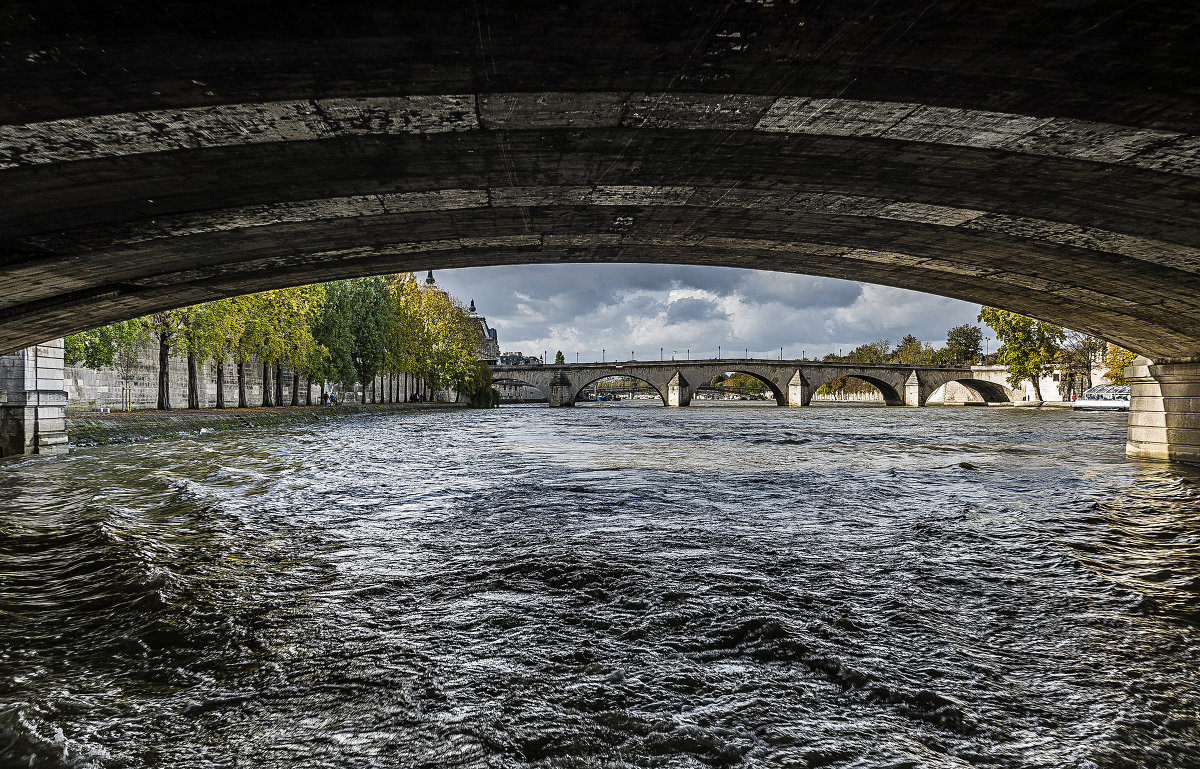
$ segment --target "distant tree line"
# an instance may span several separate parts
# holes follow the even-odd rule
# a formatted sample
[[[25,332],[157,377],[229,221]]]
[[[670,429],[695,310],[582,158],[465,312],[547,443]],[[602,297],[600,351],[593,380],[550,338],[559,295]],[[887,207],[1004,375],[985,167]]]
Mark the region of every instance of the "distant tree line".
[[[186,358],[188,375],[188,408],[199,408],[199,370],[207,362],[215,364],[216,408],[225,408],[229,400],[224,385],[226,364],[233,363],[237,374],[236,407],[248,407],[247,395],[248,363],[253,357],[261,364],[262,406],[283,405],[283,367],[292,370],[291,405],[299,405],[300,378],[310,385],[304,404],[311,405],[311,384],[335,384],[348,389],[361,384],[365,403],[367,385],[382,376],[409,375],[434,390],[451,387],[477,405],[491,405],[499,396],[493,394],[490,369],[477,361],[479,332],[462,303],[434,286],[420,284],[410,272],[299,286],[230,298],[153,314],[68,336],[65,340],[65,362],[95,368],[113,366],[128,379],[145,339],[158,342],[158,409],[170,409],[169,358]]]
[[[1112,383],[1124,384],[1123,369],[1131,363],[1136,354],[1100,339],[1020,314],[984,306],[977,318],[994,331],[999,345],[995,353],[987,356],[986,362],[1007,366],[1009,384],[1014,388],[1030,380],[1038,400],[1042,399],[1039,379],[1060,368],[1084,389],[1092,386],[1092,370],[1098,367],[1106,367],[1105,377]],[[845,355],[828,354],[823,361],[872,364],[941,365],[965,365],[985,362],[983,333],[979,327],[964,323],[947,331],[947,344],[939,349],[909,333],[893,348],[890,340],[885,339],[861,345]],[[839,396],[859,394],[874,391],[874,386],[861,380],[847,377],[834,380],[818,389],[817,394]]]

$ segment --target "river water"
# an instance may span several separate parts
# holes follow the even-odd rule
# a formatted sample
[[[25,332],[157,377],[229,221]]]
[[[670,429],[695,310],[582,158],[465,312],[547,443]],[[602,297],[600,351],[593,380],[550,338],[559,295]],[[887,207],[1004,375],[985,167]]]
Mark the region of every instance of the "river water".
[[[701,406],[673,409],[616,404],[554,410],[530,406],[466,412],[352,416],[319,424],[222,433],[76,451],[66,458],[29,458],[0,464],[0,767],[44,767],[1193,767],[1200,766],[1200,469],[1125,461],[1124,416],[1027,409]]]

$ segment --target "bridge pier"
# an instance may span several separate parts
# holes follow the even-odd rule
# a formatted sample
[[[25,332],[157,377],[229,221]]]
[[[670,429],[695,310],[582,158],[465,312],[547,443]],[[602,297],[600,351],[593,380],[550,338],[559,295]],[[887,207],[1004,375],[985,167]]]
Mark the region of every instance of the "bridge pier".
[[[924,382],[917,371],[913,370],[906,380],[904,388],[904,405],[909,406],[925,406],[928,398],[936,388],[932,388],[928,384]]]
[[[577,394],[565,372],[560,370],[550,381],[547,394],[550,407],[573,407],[575,403],[575,398]]]
[[[63,341],[59,339],[0,357],[0,457],[27,454],[56,454],[68,451],[68,442],[65,425],[65,412],[67,401],[64,377]]]
[[[667,391],[667,405],[674,407],[682,407],[690,405],[692,397],[692,389],[690,385],[678,370],[668,384]]]
[[[812,397],[812,389],[807,381],[798,368],[788,383],[787,398],[787,405],[792,406],[810,406]]]
[[[1126,452],[1130,458],[1175,461],[1200,464],[1200,360],[1193,359],[1178,361],[1165,360],[1157,363],[1140,356],[1124,373],[1131,386],[1131,400]]]

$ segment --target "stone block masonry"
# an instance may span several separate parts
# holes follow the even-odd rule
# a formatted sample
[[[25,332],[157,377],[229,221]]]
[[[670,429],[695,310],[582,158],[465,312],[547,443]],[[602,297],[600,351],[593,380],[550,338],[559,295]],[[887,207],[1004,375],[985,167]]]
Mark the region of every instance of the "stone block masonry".
[[[122,370],[112,367],[93,369],[76,365],[66,365],[63,370],[68,408],[76,412],[107,408],[113,411],[156,409],[158,388],[158,349],[156,340],[146,340],[140,347],[132,365]],[[428,394],[428,387],[409,376],[407,383],[402,375],[390,383],[385,375],[375,381],[374,392],[368,384],[366,402],[371,403],[406,401],[411,393]],[[171,357],[169,361],[170,401],[176,410],[188,404],[187,359]],[[248,407],[263,406],[263,365],[253,356],[244,366]],[[214,408],[217,404],[216,367],[210,360],[199,367],[199,408]],[[224,405],[230,409],[238,405],[237,365],[231,360],[223,368]],[[270,386],[273,405],[291,405],[293,372],[286,364],[283,368],[283,403],[274,403],[274,366],[270,367]],[[327,385],[325,391],[335,393],[341,403],[362,402],[362,385],[344,389],[339,385]],[[308,381],[301,376],[297,404],[306,406]],[[315,381],[311,384],[313,404],[320,402],[321,383]],[[437,400],[454,400],[454,393],[433,393]]]
[[[0,356],[0,457],[27,454],[52,454],[66,452],[68,444],[65,423],[65,413],[68,397],[63,385],[64,368],[62,339]]]

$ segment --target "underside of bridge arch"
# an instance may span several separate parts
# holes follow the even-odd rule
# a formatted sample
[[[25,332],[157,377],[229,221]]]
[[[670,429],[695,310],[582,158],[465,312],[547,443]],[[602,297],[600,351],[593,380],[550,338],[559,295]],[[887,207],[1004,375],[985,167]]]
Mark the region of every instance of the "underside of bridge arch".
[[[753,371],[739,368],[730,368],[721,373],[731,373],[742,374],[751,377],[762,385],[765,390],[769,391],[779,406],[788,406],[788,394],[779,386],[762,373],[757,373]],[[704,383],[711,382],[711,379]]]
[[[1001,384],[980,379],[965,378],[952,380],[946,384],[952,383],[961,385],[976,395],[982,401],[986,403],[1010,403],[1014,401],[1013,391]],[[944,394],[946,385],[942,385],[939,389],[929,396],[932,401],[940,390]]]
[[[511,377],[501,377],[493,379],[493,385],[505,385],[523,387],[529,388],[538,392],[542,398],[548,400],[549,396],[545,388],[531,382]]]
[[[628,374],[621,374],[620,376],[631,380],[654,390],[664,406],[668,404],[668,398],[662,387],[646,379]],[[615,376],[612,374],[605,374],[601,376],[588,379],[575,387],[570,397],[572,402],[577,401],[583,391],[589,387],[594,385],[603,380]]]
[[[884,404],[890,406],[902,406],[906,404],[903,388],[885,380],[867,375],[855,373],[846,375],[846,379],[854,379],[867,383],[880,391]],[[814,385],[814,391],[821,386],[834,380],[830,379]]]
[[[956,380],[961,384],[977,393],[985,402],[992,403],[1013,402],[1013,391],[999,384],[982,380],[971,379],[969,380]]]
[[[0,352],[148,311],[285,285],[388,271],[522,263],[645,262],[725,265],[871,281],[1005,307],[1107,338],[1158,359],[1200,357],[1200,114],[1195,109],[1197,13],[1185,2],[944,3],[876,11],[871,3],[487,3],[441,3],[425,7],[307,3],[281,15],[227,3],[44,3],[14,1],[0,59],[0,132]]]

